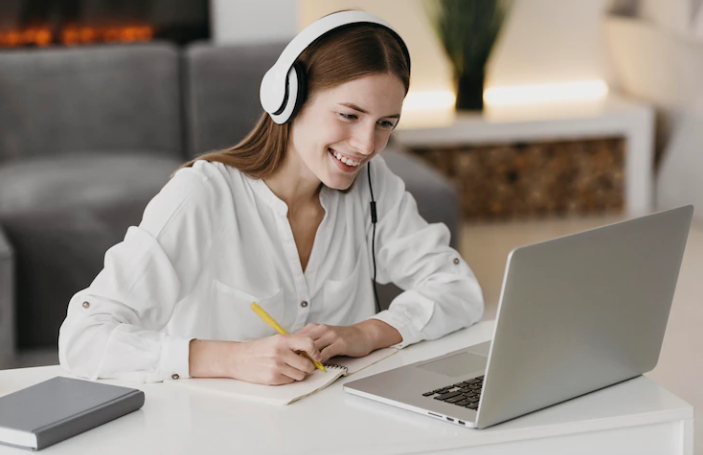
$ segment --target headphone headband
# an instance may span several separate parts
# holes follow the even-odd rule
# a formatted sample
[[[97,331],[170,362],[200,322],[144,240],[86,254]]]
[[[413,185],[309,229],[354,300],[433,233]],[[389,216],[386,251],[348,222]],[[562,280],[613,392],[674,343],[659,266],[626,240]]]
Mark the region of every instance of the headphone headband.
[[[286,47],[274,65],[264,75],[260,88],[260,98],[263,109],[270,115],[275,122],[280,124],[288,121],[294,112],[299,94],[301,84],[304,84],[303,76],[294,66],[297,59],[304,50],[315,41],[330,31],[343,26],[358,23],[366,23],[375,24],[385,27],[395,35],[405,55],[410,68],[410,59],[408,50],[399,34],[384,20],[374,15],[361,11],[343,11],[328,15],[312,23],[298,34]]]

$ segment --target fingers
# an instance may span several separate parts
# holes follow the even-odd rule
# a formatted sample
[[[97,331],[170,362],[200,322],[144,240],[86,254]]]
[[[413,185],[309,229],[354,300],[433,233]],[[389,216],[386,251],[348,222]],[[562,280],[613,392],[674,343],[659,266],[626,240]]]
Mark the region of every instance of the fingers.
[[[276,386],[279,385],[283,385],[291,383],[296,382],[295,380],[279,372],[273,374],[269,379],[263,382],[266,385]]]
[[[278,361],[276,366],[279,373],[295,381],[303,381],[307,375],[315,371],[315,366],[309,359],[297,353],[302,352],[307,353],[309,357],[317,361],[320,361],[320,352],[315,348],[313,340],[309,337],[293,335],[279,336],[280,349],[278,351]]]
[[[335,327],[323,326],[325,329],[315,341],[315,345],[318,350],[320,350],[323,361],[325,361],[334,356],[346,354],[346,350],[347,342],[338,328]]]
[[[290,351],[303,351],[307,353],[311,359],[316,361],[320,361],[320,352],[315,345],[313,339],[307,336],[300,336],[296,334],[296,335],[282,337]]]
[[[304,328],[294,334],[308,337],[314,340],[315,348],[319,351],[325,347],[329,344],[328,337],[329,339],[330,332],[332,332],[331,327],[323,324],[309,323]]]
[[[322,352],[323,349],[329,345],[330,344],[326,342],[321,338],[319,338],[314,341],[315,346],[318,351]]]
[[[321,358],[319,361],[324,362],[334,356],[344,352],[344,344],[340,336],[338,327],[330,326],[322,324],[311,324],[307,325],[295,334],[311,338],[314,342],[314,347],[321,352]]]
[[[314,372],[316,368],[311,360],[297,352],[303,352],[316,361],[320,361],[321,355],[312,338],[298,335],[275,335],[258,340],[235,344],[237,352],[236,363],[233,367],[231,377],[249,382],[273,385],[280,385],[304,380],[307,375]]]
[[[306,324],[307,325],[303,328],[312,329],[313,329],[317,327],[321,327],[323,325],[316,323],[313,322]]]
[[[341,343],[333,342],[321,350],[321,356],[324,362],[335,356],[343,354],[344,350],[342,348]]]
[[[305,336],[314,340],[320,336],[323,333],[326,326],[319,324],[314,323],[310,323],[294,334],[295,335]]]
[[[315,367],[311,361],[291,350],[285,345],[280,349],[278,349],[275,357],[270,359],[269,368],[269,375],[266,381],[269,385],[279,385],[304,380],[306,376],[314,371]]]
[[[285,363],[279,366],[279,371],[282,375],[287,377],[291,379],[291,382],[296,381],[300,381],[304,380],[308,373],[313,371],[301,371],[301,369]],[[312,363],[308,360],[297,355],[292,353],[294,356],[299,358],[305,362],[312,367]],[[314,365],[311,369],[314,370]],[[302,368],[307,368],[306,366]]]
[[[302,355],[295,352],[287,352],[281,357],[281,361],[285,364],[301,372],[303,376],[299,379],[299,375],[294,378],[301,381],[307,373],[309,374],[314,372],[316,368],[312,362],[307,358]]]
[[[315,345],[317,349],[321,352],[321,357],[323,362],[334,356],[333,352],[337,352],[337,348],[330,349],[330,347],[336,343],[338,336],[333,332],[327,332],[319,338],[315,340]]]

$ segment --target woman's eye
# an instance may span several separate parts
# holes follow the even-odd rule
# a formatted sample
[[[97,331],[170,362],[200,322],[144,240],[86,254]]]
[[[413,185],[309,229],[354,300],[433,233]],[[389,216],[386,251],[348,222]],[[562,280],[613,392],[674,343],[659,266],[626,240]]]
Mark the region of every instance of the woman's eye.
[[[358,116],[354,114],[349,114],[341,112],[337,112],[339,116],[346,120],[357,120]],[[393,129],[395,125],[393,122],[389,121],[381,121],[377,123],[384,129]]]

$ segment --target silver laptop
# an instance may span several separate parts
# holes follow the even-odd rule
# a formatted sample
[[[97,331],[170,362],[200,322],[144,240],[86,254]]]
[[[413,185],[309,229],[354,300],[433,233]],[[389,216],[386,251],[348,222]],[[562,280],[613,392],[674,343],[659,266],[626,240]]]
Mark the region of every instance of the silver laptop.
[[[658,360],[694,208],[690,205],[512,250],[508,257],[492,343],[486,343],[344,384],[347,392],[467,427],[484,428],[640,375],[653,369]]]

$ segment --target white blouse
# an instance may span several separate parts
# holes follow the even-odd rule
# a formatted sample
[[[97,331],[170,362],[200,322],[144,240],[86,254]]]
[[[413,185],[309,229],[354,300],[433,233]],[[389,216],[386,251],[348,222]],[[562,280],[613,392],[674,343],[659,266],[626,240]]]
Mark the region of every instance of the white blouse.
[[[263,180],[249,178],[236,169],[217,162],[197,161],[192,168],[180,169],[146,207],[141,224],[128,229],[124,240],[107,250],[103,268],[91,285],[73,296],[59,334],[59,363],[74,374],[92,379],[113,378],[152,382],[189,377],[189,343],[191,338],[248,341],[276,334],[249,307],[254,300],[292,334],[311,322],[333,325],[351,325],[373,317],[397,328],[403,339],[398,348],[426,339],[434,339],[479,321],[484,311],[481,289],[467,263],[449,246],[450,232],[443,223],[429,224],[419,215],[414,198],[406,192],[404,182],[389,170],[381,155],[374,158],[371,170],[378,215],[375,246],[378,283],[393,282],[406,291],[395,298],[388,309],[376,315],[372,283],[370,195],[366,168],[361,170],[351,191],[345,194],[323,186],[319,199],[326,213],[317,231],[308,264],[304,273],[287,216],[287,204],[275,195]]]

